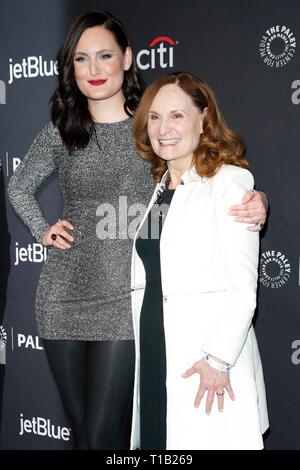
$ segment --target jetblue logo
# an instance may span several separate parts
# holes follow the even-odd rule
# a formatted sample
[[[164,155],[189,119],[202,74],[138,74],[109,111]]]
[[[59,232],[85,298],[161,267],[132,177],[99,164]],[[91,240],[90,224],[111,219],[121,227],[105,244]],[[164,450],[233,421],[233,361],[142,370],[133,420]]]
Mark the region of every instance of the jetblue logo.
[[[51,60],[46,60],[40,55],[38,56],[30,56],[21,60],[22,62],[14,63],[12,58],[9,59],[9,79],[8,84],[10,85],[16,80],[23,78],[50,77],[48,76],[58,75],[58,66],[57,61]]]
[[[69,441],[71,432],[69,428],[56,425],[51,423],[52,420],[41,417],[24,418],[23,413],[20,413],[20,428],[19,435],[22,436],[25,434],[32,434],[44,437],[66,441]]]
[[[17,241],[15,244],[15,255],[14,266],[18,266],[21,263],[28,262],[35,263],[39,263],[44,262],[47,258],[47,248],[42,245],[38,243],[28,244],[27,247],[19,247],[19,243]]]

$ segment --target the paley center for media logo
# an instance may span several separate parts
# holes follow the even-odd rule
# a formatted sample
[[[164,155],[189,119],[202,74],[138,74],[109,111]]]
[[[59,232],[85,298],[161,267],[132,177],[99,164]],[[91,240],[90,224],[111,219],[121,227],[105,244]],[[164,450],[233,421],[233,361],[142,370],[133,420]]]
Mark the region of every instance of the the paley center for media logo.
[[[276,288],[280,288],[284,286],[288,281],[290,277],[291,273],[291,266],[289,261],[286,256],[282,252],[274,250],[268,250],[261,254],[260,265],[259,280],[261,284],[265,287]]]
[[[296,39],[292,30],[287,25],[276,25],[267,29],[260,39],[259,48],[259,53],[264,63],[270,67],[279,68],[287,65],[294,57],[296,50]]]

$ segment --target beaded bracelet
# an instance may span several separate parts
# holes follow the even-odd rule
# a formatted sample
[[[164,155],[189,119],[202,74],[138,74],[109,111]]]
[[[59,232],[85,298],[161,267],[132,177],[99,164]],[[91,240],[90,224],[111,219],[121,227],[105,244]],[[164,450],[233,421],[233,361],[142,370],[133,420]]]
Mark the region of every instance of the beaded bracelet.
[[[205,361],[212,367],[222,372],[229,372],[232,367],[230,364],[225,365],[221,364],[216,361],[208,354],[207,353],[204,357]]]

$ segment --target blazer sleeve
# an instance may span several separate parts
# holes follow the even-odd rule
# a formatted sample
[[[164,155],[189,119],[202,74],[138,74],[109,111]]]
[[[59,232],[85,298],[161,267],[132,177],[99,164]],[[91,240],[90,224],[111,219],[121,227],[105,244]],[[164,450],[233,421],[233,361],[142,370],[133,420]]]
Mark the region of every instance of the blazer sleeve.
[[[57,138],[57,131],[51,122],[39,133],[33,142],[27,154],[17,168],[8,185],[8,194],[11,204],[24,223],[28,226],[33,236],[41,243],[43,236],[50,226],[43,213],[39,202],[36,196],[37,192],[44,182],[57,168],[54,156],[54,151],[55,147],[54,143]]]
[[[246,190],[253,188],[254,182],[252,174],[247,170],[235,168],[233,172],[221,179],[218,190],[216,191],[217,235],[217,247],[226,278],[229,282],[229,288],[226,292],[224,307],[218,314],[201,347],[202,350],[230,364],[234,365],[245,343],[252,320],[256,306],[257,276],[259,252],[259,233],[248,231],[245,224],[236,222],[232,216],[228,215],[228,208],[242,200]]]

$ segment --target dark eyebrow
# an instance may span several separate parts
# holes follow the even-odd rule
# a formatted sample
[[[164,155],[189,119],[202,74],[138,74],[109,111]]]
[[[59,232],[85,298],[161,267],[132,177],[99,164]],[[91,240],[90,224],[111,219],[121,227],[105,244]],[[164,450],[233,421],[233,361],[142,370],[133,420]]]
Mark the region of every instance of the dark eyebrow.
[[[100,53],[109,52],[109,53],[113,52],[112,50],[104,49],[105,50],[100,50],[96,52],[97,54]],[[82,52],[78,51],[77,53],[76,51],[74,55],[89,55],[88,53],[84,52]]]

